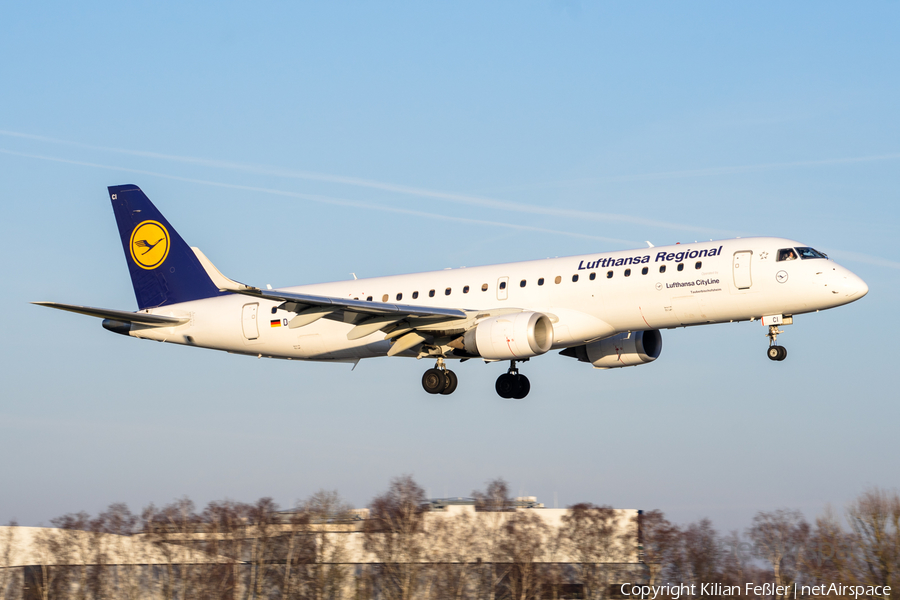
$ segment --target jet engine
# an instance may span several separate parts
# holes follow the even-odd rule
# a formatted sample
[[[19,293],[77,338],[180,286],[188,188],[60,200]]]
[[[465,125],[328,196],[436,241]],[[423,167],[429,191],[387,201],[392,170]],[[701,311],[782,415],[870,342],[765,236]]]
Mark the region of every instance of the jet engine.
[[[560,354],[572,357],[582,362],[589,362],[596,368],[603,369],[633,366],[651,362],[657,359],[661,353],[662,343],[661,333],[657,330],[637,331],[619,334],[584,345],[564,349]]]
[[[534,312],[521,312],[492,317],[479,322],[475,327],[465,332],[463,341],[466,353],[489,359],[506,360],[524,359],[546,353],[553,345],[553,328],[550,318],[545,314]]]

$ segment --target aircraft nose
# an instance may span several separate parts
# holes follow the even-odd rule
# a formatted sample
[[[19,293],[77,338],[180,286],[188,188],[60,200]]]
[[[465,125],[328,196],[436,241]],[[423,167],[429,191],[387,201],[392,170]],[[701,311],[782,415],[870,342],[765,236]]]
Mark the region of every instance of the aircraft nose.
[[[852,273],[848,272],[844,279],[843,287],[847,298],[855,300],[864,297],[868,292],[868,286],[860,277]]]

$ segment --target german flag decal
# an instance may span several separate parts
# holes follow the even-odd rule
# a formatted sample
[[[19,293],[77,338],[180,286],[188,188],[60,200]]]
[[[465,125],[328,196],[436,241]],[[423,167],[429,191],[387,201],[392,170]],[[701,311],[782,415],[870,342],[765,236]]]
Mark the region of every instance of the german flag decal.
[[[270,321],[270,326],[274,328],[275,327],[281,327],[282,323],[280,319],[274,319]]]

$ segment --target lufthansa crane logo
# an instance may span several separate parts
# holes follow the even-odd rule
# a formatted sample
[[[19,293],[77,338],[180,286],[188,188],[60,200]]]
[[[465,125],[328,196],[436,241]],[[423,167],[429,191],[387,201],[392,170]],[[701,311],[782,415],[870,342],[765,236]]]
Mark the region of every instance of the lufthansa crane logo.
[[[130,250],[131,256],[135,263],[142,268],[150,270],[158,267],[164,262],[168,254],[170,246],[170,236],[165,227],[157,221],[149,220],[142,222],[136,226],[131,235],[130,242]]]

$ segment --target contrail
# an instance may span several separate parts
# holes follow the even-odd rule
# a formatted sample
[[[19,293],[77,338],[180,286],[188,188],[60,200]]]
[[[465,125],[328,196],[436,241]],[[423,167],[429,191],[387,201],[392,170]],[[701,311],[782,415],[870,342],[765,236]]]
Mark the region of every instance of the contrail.
[[[165,154],[86,144],[24,133],[0,130],[0,135],[83,148],[178,162],[264,175],[326,182],[367,188],[420,197],[434,198],[449,202],[507,211],[576,219],[580,221],[623,222],[642,226],[697,233],[732,236],[739,232],[661,221],[628,215],[539,206],[501,200],[485,197],[440,191],[353,177],[283,169],[267,166]]]
[[[24,133],[0,130],[1,135],[70,146],[186,163],[267,175],[338,183],[420,196],[431,197],[511,211],[576,218],[582,220],[617,221],[677,230],[733,235],[738,233],[644,219],[633,216],[549,208],[424,189],[351,177],[279,169],[272,167],[91,145]],[[3,153],[59,162],[142,174],[218,187],[224,187],[299,198],[315,202],[347,206],[435,219],[539,232],[637,246],[637,242],[522,225],[449,216],[300,193],[194,179],[159,173],[29,154],[0,149]],[[858,163],[899,159],[900,153],[881,155],[726,167],[653,173],[604,179],[603,181],[630,181],[736,173],[781,168]],[[898,269],[900,264],[880,257],[832,249],[832,254],[845,260]]]
[[[185,177],[150,171],[108,165],[13,151],[0,148],[0,153],[41,160],[145,175],[209,186],[255,192],[290,197],[323,204],[349,207],[393,213],[447,221],[559,235],[601,241],[620,245],[641,246],[638,242],[538,227],[444,215],[337,198],[319,195],[294,192],[269,188],[211,181]]]

